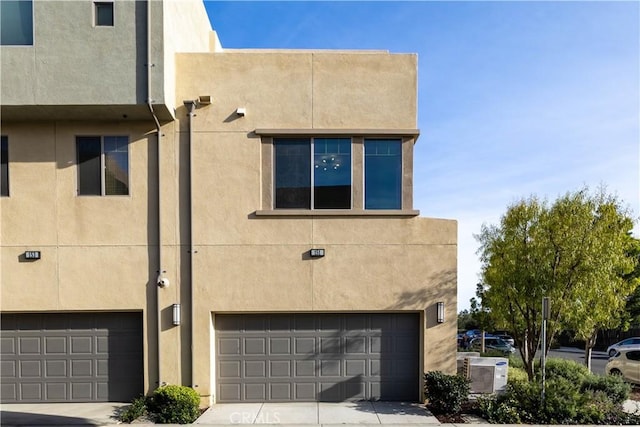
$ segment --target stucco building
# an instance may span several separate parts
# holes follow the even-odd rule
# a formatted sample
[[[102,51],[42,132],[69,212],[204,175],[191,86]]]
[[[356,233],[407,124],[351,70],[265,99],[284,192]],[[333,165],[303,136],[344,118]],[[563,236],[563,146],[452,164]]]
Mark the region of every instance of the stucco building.
[[[129,400],[162,384],[191,385],[201,394],[203,403],[247,401],[298,401],[367,399],[420,400],[422,372],[429,370],[455,371],[457,222],[420,217],[413,205],[413,150],[420,131],[416,130],[417,56],[376,51],[223,50],[200,1],[2,1],[1,92],[2,178],[1,218],[2,402]]]

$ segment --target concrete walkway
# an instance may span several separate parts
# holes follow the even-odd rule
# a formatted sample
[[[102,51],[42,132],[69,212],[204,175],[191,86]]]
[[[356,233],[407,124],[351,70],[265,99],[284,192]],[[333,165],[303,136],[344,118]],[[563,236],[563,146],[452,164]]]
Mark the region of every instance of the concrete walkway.
[[[208,409],[195,423],[209,425],[250,424],[317,425],[340,424],[376,425],[439,424],[438,420],[422,405],[415,403],[393,402],[375,402],[364,401],[360,402],[346,402],[336,403],[320,402],[298,403],[257,403],[217,404]]]
[[[276,424],[282,427],[377,427],[382,425],[388,427],[434,427],[438,426],[455,427],[469,427],[469,424],[442,424],[422,405],[415,403],[389,402],[357,402],[321,403],[273,403],[217,404],[208,409],[193,425],[200,427],[234,427],[245,424]],[[117,415],[121,408],[128,405],[123,403],[60,403],[56,404],[4,404],[0,406],[0,423],[1,427],[24,426],[36,427],[41,426],[123,426],[118,420]],[[633,412],[640,407],[639,402],[627,401],[624,406],[626,410]],[[493,427],[482,420],[468,420],[476,427]],[[150,427],[156,425],[134,422],[135,427]]]
[[[272,424],[309,427],[322,425],[395,426],[417,425],[430,426],[439,425],[438,421],[423,405],[416,403],[392,402],[365,402],[317,403],[256,403],[216,404],[209,408],[193,425],[220,427],[247,424]],[[4,404],[0,406],[0,425],[4,427],[13,426],[112,426],[120,424],[116,416],[121,408],[128,405],[124,403],[67,403],[43,404]],[[146,424],[134,423],[139,427]]]
[[[101,426],[119,424],[117,416],[121,408],[129,406],[129,403],[97,402],[95,403],[38,403],[4,404],[0,405],[0,423],[1,427],[12,426],[43,426],[60,425],[71,426],[84,425]]]

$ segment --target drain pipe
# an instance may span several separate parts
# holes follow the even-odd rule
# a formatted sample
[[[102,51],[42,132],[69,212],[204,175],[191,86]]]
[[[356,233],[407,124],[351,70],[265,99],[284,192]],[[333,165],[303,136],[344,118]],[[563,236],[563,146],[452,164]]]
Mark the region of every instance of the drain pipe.
[[[189,192],[188,196],[189,200],[189,242],[190,264],[190,320],[191,324],[190,331],[191,363],[191,385],[195,390],[198,386],[195,382],[195,357],[193,349],[194,335],[194,322],[195,318],[194,301],[194,261],[193,216],[193,187],[192,189],[193,178],[193,120],[195,116],[195,110],[199,105],[198,100],[187,100],[183,102],[188,111],[188,153],[189,157],[188,166],[189,174],[188,172],[189,179],[188,184]]]
[[[156,113],[153,107],[153,100],[151,96],[152,89],[151,80],[151,69],[156,65],[152,63],[151,52],[151,10],[152,0],[147,0],[147,105],[156,127],[157,143],[157,171],[158,199],[157,208],[158,228],[157,232],[158,240],[158,266],[156,284],[156,299],[157,311],[156,315],[157,325],[157,363],[158,387],[163,385],[161,378],[162,366],[161,351],[161,330],[162,332],[161,318],[160,289],[168,286],[169,282],[164,275],[167,272],[163,269],[162,260],[162,220],[161,197],[161,144],[162,130]]]

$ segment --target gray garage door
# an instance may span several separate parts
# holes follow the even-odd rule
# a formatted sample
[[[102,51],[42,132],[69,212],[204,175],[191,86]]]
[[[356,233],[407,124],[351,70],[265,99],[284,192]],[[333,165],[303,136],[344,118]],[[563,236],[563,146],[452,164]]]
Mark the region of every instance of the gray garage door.
[[[3,403],[121,401],[129,401],[143,392],[142,313],[86,313],[8,314],[1,315],[1,398]]]
[[[366,314],[305,314],[215,315],[217,402],[388,400],[416,401],[419,396],[419,343],[420,323],[418,314]]]

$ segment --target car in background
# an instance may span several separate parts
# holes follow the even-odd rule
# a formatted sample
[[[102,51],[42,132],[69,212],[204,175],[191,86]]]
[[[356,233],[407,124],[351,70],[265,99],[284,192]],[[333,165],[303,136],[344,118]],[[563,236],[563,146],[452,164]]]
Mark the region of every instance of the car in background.
[[[496,336],[500,338],[512,346],[515,346],[515,342],[514,338],[507,334],[503,333],[498,333],[500,334],[494,334],[494,336]]]
[[[466,336],[470,339],[477,337],[482,335],[482,331],[478,329],[473,329],[471,330],[467,330],[465,333]]]
[[[485,337],[485,351],[489,351],[494,350],[500,352],[505,355],[509,355],[515,353],[516,349],[505,341],[498,337],[493,336]],[[469,348],[474,351],[481,351],[482,340],[481,336],[476,338],[474,338],[470,341]]]
[[[621,375],[625,381],[636,384],[640,384],[640,349],[632,350],[628,349],[626,350],[617,351],[609,360],[605,368],[605,373],[609,375]]]
[[[640,350],[640,337],[631,337],[616,343],[609,346],[606,351],[609,357],[613,357],[618,351],[630,349],[635,349]]]

